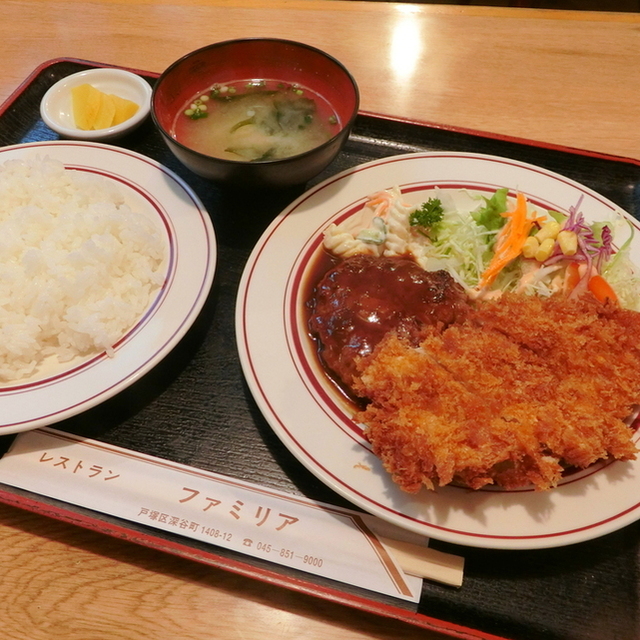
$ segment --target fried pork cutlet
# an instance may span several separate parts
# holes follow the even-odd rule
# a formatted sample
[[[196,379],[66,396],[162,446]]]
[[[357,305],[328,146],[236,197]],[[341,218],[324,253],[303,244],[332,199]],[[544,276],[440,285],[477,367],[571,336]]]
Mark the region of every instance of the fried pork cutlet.
[[[631,429],[625,422],[640,399],[640,313],[624,310],[611,303],[602,304],[589,295],[577,300],[505,294],[498,300],[479,303],[461,322],[442,328],[427,326],[417,347],[391,331],[369,357],[359,362],[359,374],[353,381],[354,391],[371,402],[356,418],[366,424],[366,436],[397,484],[408,492],[417,492],[422,485],[432,488],[454,482],[476,489],[491,483],[510,489],[530,485],[541,491],[556,486],[567,467],[584,468],[597,461],[612,458],[623,460],[636,458]]]
[[[379,257],[368,255],[356,255],[342,261],[328,271],[316,287],[310,304],[311,312],[309,326],[321,346],[320,355],[325,365],[346,385],[350,385],[359,359],[370,354],[381,339],[392,329],[411,342],[425,325],[445,326],[463,317],[468,308],[467,295],[446,271],[425,271],[408,257]]]

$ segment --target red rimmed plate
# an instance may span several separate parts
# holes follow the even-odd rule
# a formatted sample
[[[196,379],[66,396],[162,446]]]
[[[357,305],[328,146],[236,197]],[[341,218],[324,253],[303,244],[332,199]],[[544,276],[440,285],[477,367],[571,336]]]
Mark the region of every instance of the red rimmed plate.
[[[476,154],[440,152],[395,156],[352,168],[316,186],[292,203],[267,229],[251,255],[242,278],[237,305],[236,322],[240,359],[252,394],[273,430],[299,461],[327,485],[364,510],[417,533],[458,544],[490,548],[527,549],[568,545],[603,535],[640,519],[640,461],[602,464],[568,477],[558,488],[547,492],[486,490],[476,491],[450,486],[430,492],[425,489],[415,496],[404,493],[393,483],[363,437],[361,428],[351,419],[351,407],[327,379],[314,354],[314,345],[307,336],[304,306],[322,246],[322,232],[332,222],[341,221],[361,208],[369,194],[398,185],[410,202],[423,202],[435,187],[490,192],[501,187],[520,190],[535,204],[565,212],[581,200],[580,208],[588,222],[626,216],[637,229],[639,224],[609,200],[572,180],[539,167],[504,158]],[[636,240],[632,247],[632,256],[639,264],[640,246]]]
[[[67,169],[99,175],[115,183],[132,209],[154,220],[165,237],[167,249],[166,270],[163,284],[140,319],[115,346],[113,356],[103,353],[84,359],[78,359],[64,365],[50,364],[33,376],[0,386],[0,434],[14,433],[52,424],[86,410],[117,394],[149,371],[174,348],[190,327],[202,308],[212,285],[216,265],[217,249],[215,234],[208,214],[196,195],[178,176],[154,160],[126,149],[90,142],[47,141],[0,148],[0,164],[10,160],[47,157],[61,162]]]

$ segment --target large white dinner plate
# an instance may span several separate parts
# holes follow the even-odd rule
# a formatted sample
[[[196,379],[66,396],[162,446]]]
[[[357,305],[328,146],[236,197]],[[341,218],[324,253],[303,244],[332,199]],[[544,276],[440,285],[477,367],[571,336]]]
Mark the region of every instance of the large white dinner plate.
[[[536,205],[566,212],[582,198],[581,209],[587,220],[605,220],[624,214],[610,201],[578,183],[538,167],[502,158],[466,153],[421,153],[381,159],[346,171],[309,190],[287,208],[267,229],[248,261],[240,287],[236,315],[239,352],[245,375],[258,405],[277,435],[304,466],[337,492],[365,510],[402,527],[438,539],[469,546],[516,549],[551,547],[576,543],[616,530],[640,517],[640,461],[603,464],[566,478],[560,486],[548,492],[486,490],[474,491],[452,486],[410,495],[401,491],[391,480],[363,437],[361,428],[351,418],[351,407],[342,400],[318,363],[307,332],[305,306],[313,282],[319,278],[313,267],[322,251],[322,233],[329,223],[342,221],[362,207],[368,194],[399,185],[407,199],[422,203],[434,187],[473,189],[489,193],[502,186],[521,191]],[[632,250],[637,264],[640,251],[637,241]]]
[[[208,213],[195,194],[178,176],[152,159],[123,148],[87,142],[48,141],[0,148],[0,165],[13,159],[50,158],[62,162],[67,169],[95,174],[115,182],[125,201],[132,209],[154,220],[164,235],[167,248],[166,272],[164,283],[141,318],[116,345],[112,356],[103,353],[61,366],[52,366],[44,373],[0,386],[0,434],[19,432],[51,424],[80,413],[110,398],[139,379],[171,351],[185,334],[202,308],[211,287],[215,271],[217,250],[215,234]]]

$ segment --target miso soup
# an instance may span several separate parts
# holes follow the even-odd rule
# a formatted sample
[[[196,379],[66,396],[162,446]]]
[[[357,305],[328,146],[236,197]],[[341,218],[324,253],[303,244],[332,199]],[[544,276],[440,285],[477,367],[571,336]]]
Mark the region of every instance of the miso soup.
[[[237,161],[258,161],[284,158],[302,153],[320,145],[335,135],[341,129],[337,116],[327,101],[317,94],[305,88],[272,80],[245,81],[214,86],[195,95],[178,114],[173,129],[174,138],[189,148],[211,156]]]

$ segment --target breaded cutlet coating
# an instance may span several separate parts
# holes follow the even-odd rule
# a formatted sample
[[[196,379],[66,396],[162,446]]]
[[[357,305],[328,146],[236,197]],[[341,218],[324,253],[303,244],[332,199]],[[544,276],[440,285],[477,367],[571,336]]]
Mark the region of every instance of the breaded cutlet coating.
[[[371,402],[356,418],[363,422],[374,452],[403,489],[414,493],[423,485],[431,488],[457,482],[475,489],[491,483],[510,489],[530,485],[546,490],[557,485],[566,466],[582,468],[609,457],[625,460],[636,457],[631,430],[625,422],[640,398],[640,314],[586,297],[576,300],[505,294],[499,300],[480,303],[464,322],[441,329],[428,327],[418,348],[389,333],[370,358],[360,362],[361,373],[354,386],[357,393]]]

